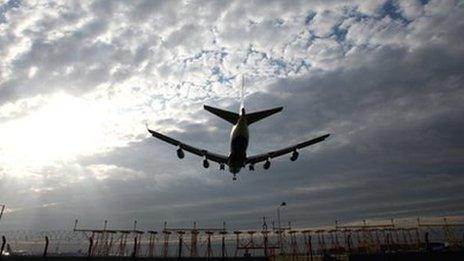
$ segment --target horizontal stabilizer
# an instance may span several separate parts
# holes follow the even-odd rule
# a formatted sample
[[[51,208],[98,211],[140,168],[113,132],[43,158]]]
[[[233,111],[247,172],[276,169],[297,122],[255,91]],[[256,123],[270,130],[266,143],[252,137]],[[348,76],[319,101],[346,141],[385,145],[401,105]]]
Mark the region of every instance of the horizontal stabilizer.
[[[268,110],[260,111],[248,114],[246,114],[247,121],[248,125],[258,121],[267,117],[278,112],[282,111],[283,107],[278,107],[276,108],[270,109]]]
[[[205,105],[204,104],[204,109],[229,122],[234,125],[237,123],[239,116],[238,114],[233,112],[227,111],[209,106]]]

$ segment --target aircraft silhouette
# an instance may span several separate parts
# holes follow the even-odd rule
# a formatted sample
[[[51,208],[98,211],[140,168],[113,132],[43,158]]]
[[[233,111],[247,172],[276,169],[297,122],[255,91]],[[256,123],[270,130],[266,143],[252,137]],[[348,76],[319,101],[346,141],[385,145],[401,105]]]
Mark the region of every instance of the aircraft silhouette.
[[[242,93],[241,104],[239,113],[236,113],[204,105],[204,109],[234,125],[232,128],[230,136],[230,152],[229,156],[221,155],[197,148],[169,137],[151,129],[146,128],[154,137],[178,147],[177,152],[177,156],[181,159],[185,157],[184,150],[191,153],[195,154],[204,158],[203,165],[205,168],[209,168],[209,160],[219,163],[221,171],[225,169],[225,165],[229,166],[229,170],[233,175],[233,180],[236,180],[236,174],[248,164],[250,172],[254,170],[254,164],[265,161],[263,169],[269,169],[271,164],[270,159],[275,158],[292,152],[290,160],[295,161],[299,155],[298,150],[303,148],[320,142],[326,139],[331,134],[326,134],[322,136],[300,143],[282,149],[248,157],[246,153],[249,141],[249,133],[248,126],[269,116],[281,111],[284,107],[279,107],[262,111],[247,113],[244,107],[243,77],[242,80]]]

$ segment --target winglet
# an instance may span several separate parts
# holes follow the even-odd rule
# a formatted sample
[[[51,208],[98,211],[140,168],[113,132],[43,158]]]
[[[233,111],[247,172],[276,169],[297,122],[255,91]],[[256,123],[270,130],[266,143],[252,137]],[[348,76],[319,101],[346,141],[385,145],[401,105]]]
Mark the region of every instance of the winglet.
[[[145,125],[148,132],[153,135],[153,131],[150,129],[149,130],[148,124],[149,123],[145,122]]]
[[[149,133],[153,136],[155,136],[155,133],[157,133],[149,128],[147,122],[146,124],[146,128]]]

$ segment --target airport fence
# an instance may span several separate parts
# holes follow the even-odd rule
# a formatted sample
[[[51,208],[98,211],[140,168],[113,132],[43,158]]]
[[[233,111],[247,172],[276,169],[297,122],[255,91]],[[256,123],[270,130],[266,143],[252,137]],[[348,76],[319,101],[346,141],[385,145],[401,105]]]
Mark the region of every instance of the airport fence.
[[[450,222],[444,219],[439,222],[427,222],[418,220],[415,224],[399,224],[392,222],[383,223],[337,224],[327,227],[297,229],[289,227],[268,229],[266,225],[258,230],[239,230],[229,231],[225,227],[214,229],[204,229],[194,226],[190,228],[170,228],[165,225],[160,231],[143,231],[135,229],[125,230],[112,230],[105,227],[101,229],[78,229],[76,225],[73,230],[39,231],[24,230],[8,231],[0,231],[2,238],[0,255],[31,256],[77,256],[100,257],[110,256],[129,257],[178,257],[204,257],[208,258],[219,257],[266,257],[279,260],[317,260],[325,256],[332,256],[342,258],[349,255],[373,254],[407,252],[462,251],[464,244],[464,223]]]

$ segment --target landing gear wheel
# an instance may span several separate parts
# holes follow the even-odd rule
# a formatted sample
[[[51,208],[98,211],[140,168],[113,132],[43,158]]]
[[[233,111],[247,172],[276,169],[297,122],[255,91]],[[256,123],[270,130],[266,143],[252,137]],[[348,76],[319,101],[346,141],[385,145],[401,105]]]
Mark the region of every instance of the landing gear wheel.
[[[236,181],[237,179],[235,173],[233,176],[233,181]]]

